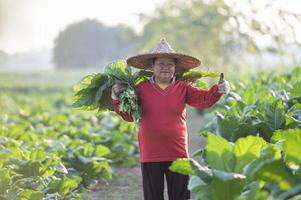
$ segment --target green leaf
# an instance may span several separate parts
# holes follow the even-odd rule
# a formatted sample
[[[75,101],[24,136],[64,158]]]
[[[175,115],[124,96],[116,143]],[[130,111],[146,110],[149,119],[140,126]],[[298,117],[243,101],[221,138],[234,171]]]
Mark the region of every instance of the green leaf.
[[[254,88],[250,87],[249,88],[245,88],[243,94],[242,98],[243,102],[247,105],[250,105],[255,104],[257,97],[257,96],[253,94],[256,94],[256,92]]]
[[[233,155],[232,151],[233,147],[231,146],[229,142],[221,137],[209,132],[207,134],[207,139],[206,150],[205,155],[206,153],[206,161],[208,165],[212,168],[220,170],[228,171],[232,171],[233,169],[231,163],[232,158],[233,160]]]
[[[244,174],[245,174],[251,178],[252,176],[254,180],[260,181],[264,181],[270,183],[279,184],[280,188],[287,191],[288,190],[293,186],[293,178],[291,172],[281,158],[281,153],[279,148],[275,145],[270,144],[264,148],[261,152],[261,153],[260,157],[252,162],[244,168]]]
[[[215,72],[203,71],[196,71],[191,70],[187,71],[184,71],[184,73],[180,73],[176,74],[177,78],[180,80],[188,82],[194,82],[199,79],[204,77],[208,77],[215,78],[220,76],[220,74]]]
[[[236,141],[234,145],[233,152],[235,156],[235,167],[234,171],[240,173],[242,173],[244,167],[252,161],[260,156],[260,152],[262,148],[266,145],[266,143],[262,138],[253,136],[249,136],[245,138],[241,138]]]
[[[96,148],[95,152],[95,156],[100,157],[101,157],[110,153],[110,152],[109,148],[103,145],[97,145]]]
[[[106,179],[110,179],[108,180],[112,179],[112,172],[111,168],[108,163],[109,162],[102,162],[100,165],[102,170],[101,172],[101,176]]]
[[[284,109],[283,104],[281,100],[277,100],[271,103],[271,104],[266,102],[265,107],[265,120],[269,126],[269,127],[271,130],[271,132],[273,132],[278,129],[282,128],[285,122],[284,111]]]
[[[241,194],[241,199],[239,198],[238,200],[263,200],[272,199],[268,197],[270,196],[269,195],[268,191],[262,190],[260,187],[260,186],[259,182],[254,182],[256,181],[252,182],[247,186],[249,190],[247,190]]]
[[[209,167],[203,166],[202,166],[194,160],[192,159],[190,159],[190,163],[193,170],[199,178],[201,178],[203,182],[209,183],[212,179],[212,173],[211,169],[207,168]]]
[[[78,183],[74,180],[70,178],[64,177],[61,179],[56,178],[52,180],[49,184],[47,189],[48,189],[47,193],[53,193],[58,192],[60,195],[64,196],[69,194],[75,189],[78,187]]]
[[[286,191],[287,191],[292,188],[293,184],[293,180],[292,175],[290,171],[282,160],[273,160],[275,161],[268,162],[263,165],[262,166],[259,170],[256,171],[255,176],[257,180],[261,180],[272,183],[276,183],[279,184],[280,188]]]
[[[289,92],[291,97],[301,97],[301,81],[297,82],[293,85],[293,86],[291,90]]]
[[[233,113],[228,113],[224,116],[221,114],[217,112],[217,130],[218,134],[222,136],[224,138],[230,141],[234,141],[235,137],[235,133],[239,125],[239,118]]]
[[[10,174],[8,169],[4,168],[0,169],[0,195],[3,194],[5,194],[10,187],[11,183]]]
[[[220,170],[218,170],[212,169],[213,174],[221,180],[225,182],[228,181],[230,181],[234,179],[245,179],[246,177],[245,175],[237,173],[227,172]]]
[[[68,174],[68,171],[63,163],[60,163],[56,165],[55,164],[54,168],[57,172],[65,174]]]
[[[91,74],[93,75],[88,75],[83,78],[82,79],[80,82],[75,85],[74,85],[73,90],[76,94],[77,93],[81,90],[87,88],[91,83],[92,79],[96,76],[98,75],[96,74]]]
[[[191,191],[195,193],[199,192],[202,188],[202,186],[206,185],[206,183],[205,183],[197,176],[192,176],[189,181],[188,188]]]
[[[204,81],[200,79],[199,79],[195,81],[194,86],[198,87],[199,89],[208,90],[209,89],[208,84]]]
[[[271,144],[267,144],[266,147],[263,148],[260,153],[260,157],[252,161],[252,162],[245,166],[243,170],[245,175],[250,176],[254,176],[255,173],[266,164],[274,161],[275,160],[279,160],[281,157],[281,150],[275,145]]]
[[[191,174],[191,169],[195,172],[197,171],[201,172],[201,177],[199,173],[194,174],[190,179],[188,187],[192,192],[196,193],[196,197],[203,199],[212,200],[231,200],[238,196],[241,192],[245,184],[245,176],[241,174],[222,171],[223,170],[217,170],[213,169],[211,170],[205,167],[199,165],[191,159],[189,160],[192,161],[190,166],[189,165],[188,159],[182,159],[177,162],[173,161],[174,165],[172,169],[176,170],[176,172],[185,172],[182,174]],[[198,170],[193,169],[191,165],[195,165]]]
[[[210,182],[211,180],[212,174],[211,170],[207,167],[202,166],[199,164],[193,159],[177,159],[177,160],[172,162],[172,164],[169,168],[171,171],[179,173],[185,175],[196,175],[200,178],[205,182]]]
[[[218,170],[213,170],[213,175],[214,173],[213,179],[209,186],[211,188],[213,195],[212,193],[213,198],[211,199],[222,200],[232,200],[240,196],[241,193],[245,185],[246,180],[244,179],[246,178],[244,175],[233,173],[226,172]]]
[[[171,171],[179,173],[185,175],[196,175],[196,174],[192,168],[191,164],[189,160],[190,159],[178,159],[174,161],[173,161],[170,167],[169,168]]]
[[[100,98],[101,100],[103,93],[104,95],[104,91],[108,88],[111,88],[112,85],[108,79],[104,84],[100,85],[96,93],[94,100],[96,102],[100,101]]]
[[[283,151],[285,155],[285,160],[290,163],[294,163],[300,166],[301,168],[301,129],[293,129],[295,130],[291,130],[287,131],[286,139],[284,142],[283,147]]]
[[[104,95],[108,95],[104,92],[107,90],[111,90],[112,83],[109,79],[108,75],[104,74],[96,74],[89,76],[76,85],[75,84],[74,89],[75,93],[73,97],[73,102],[72,106],[75,108],[79,108],[85,110],[93,110],[99,107],[99,104],[105,104],[102,101]]]
[[[134,76],[135,84],[137,85],[142,82],[146,80],[150,79],[150,78],[153,74],[153,72],[152,71],[144,70],[141,70],[137,71],[135,74],[134,72],[133,78]]]
[[[116,60],[105,66],[104,70],[105,72],[105,73],[121,81],[128,82],[130,82],[131,72],[127,66],[127,64],[125,60]]]
[[[37,161],[33,161],[29,160],[30,161],[23,161],[21,162],[19,167],[17,171],[19,172],[17,173],[23,174],[25,177],[38,176],[40,175],[40,173],[42,166],[41,162]]]
[[[106,110],[112,111],[114,110],[111,102],[112,101],[111,96],[111,88],[108,88],[103,91],[103,94],[100,100],[99,101],[98,113],[102,111],[108,111]]]
[[[0,151],[0,168],[2,168],[9,159],[10,158],[10,154],[3,152]]]
[[[277,198],[278,199],[284,199],[297,200],[301,198],[301,194],[300,196],[301,190],[301,183],[300,183],[294,187],[290,190],[284,193],[280,194]],[[294,198],[289,198],[291,197],[296,197]]]
[[[43,200],[43,192],[39,191],[29,190],[31,189],[27,189],[23,191],[18,194],[18,198],[22,199],[23,200]]]
[[[30,160],[34,161],[37,160],[41,160],[45,159],[45,158],[47,154],[45,151],[38,149],[34,149],[31,151]]]
[[[283,143],[283,152],[285,156],[285,160],[290,163],[293,163],[298,165],[301,166],[301,156],[299,152],[301,152],[301,129],[297,128],[293,129],[285,130],[279,130],[275,132],[271,140],[273,142],[277,142],[282,141]]]

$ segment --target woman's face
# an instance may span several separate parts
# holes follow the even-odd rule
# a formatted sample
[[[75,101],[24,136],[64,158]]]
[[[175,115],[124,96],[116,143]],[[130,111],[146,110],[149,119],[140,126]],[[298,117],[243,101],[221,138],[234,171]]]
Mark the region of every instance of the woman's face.
[[[173,58],[156,58],[153,63],[152,68],[154,72],[155,80],[158,82],[166,83],[170,82],[170,81],[174,75],[175,71],[175,59]]]

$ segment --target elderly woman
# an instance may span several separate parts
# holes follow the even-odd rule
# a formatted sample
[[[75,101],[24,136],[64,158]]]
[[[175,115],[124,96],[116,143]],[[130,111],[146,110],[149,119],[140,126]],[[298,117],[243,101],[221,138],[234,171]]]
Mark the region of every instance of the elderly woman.
[[[166,178],[169,200],[179,200],[190,199],[190,193],[187,188],[189,176],[182,175],[177,173],[171,172],[168,168],[175,159],[189,157],[188,148],[188,139],[186,121],[186,112],[185,105],[187,104],[196,108],[208,108],[214,105],[221,97],[225,93],[229,92],[230,88],[228,82],[221,78],[218,84],[212,86],[208,91],[199,89],[176,79],[174,75],[176,70],[187,69],[191,69],[200,65],[200,61],[196,58],[187,55],[176,53],[163,38],[151,53],[139,55],[130,58],[126,61],[131,66],[142,69],[147,68],[152,70],[153,74],[152,78],[137,85],[137,94],[142,107],[142,113],[138,135],[140,154],[140,158],[144,197],[145,200],[163,200],[164,186],[164,174]],[[120,102],[118,99],[119,94],[127,88],[121,84],[115,84],[112,89],[112,103],[115,111],[126,121],[133,121],[129,113],[124,113],[119,111],[119,106]]]

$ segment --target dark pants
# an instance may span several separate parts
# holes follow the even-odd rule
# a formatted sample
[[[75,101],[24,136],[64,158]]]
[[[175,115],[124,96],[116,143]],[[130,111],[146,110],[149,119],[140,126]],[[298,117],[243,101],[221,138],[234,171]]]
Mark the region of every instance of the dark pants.
[[[168,168],[172,164],[171,160],[166,162],[157,162],[141,163],[142,178],[143,186],[144,200],[164,200],[164,173],[166,178],[169,200],[183,200],[190,199],[190,192],[187,188],[189,177],[188,175],[182,175],[178,173],[171,172]]]

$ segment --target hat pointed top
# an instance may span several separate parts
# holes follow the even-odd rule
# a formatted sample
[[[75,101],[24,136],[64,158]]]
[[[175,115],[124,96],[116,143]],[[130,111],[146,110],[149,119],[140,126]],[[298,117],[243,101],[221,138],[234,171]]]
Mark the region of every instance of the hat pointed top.
[[[161,38],[159,43],[157,45],[151,52],[152,53],[175,53],[174,49],[172,49],[172,48],[168,42],[167,42],[165,38]]]
[[[149,69],[149,67],[151,67],[153,59],[157,57],[173,58],[176,59],[176,66],[177,70],[188,70],[197,67],[201,64],[200,60],[194,57],[187,55],[179,53],[176,53],[175,51],[166,40],[165,38],[161,38],[160,41],[150,53],[143,54],[139,54],[135,56],[133,56],[127,59],[127,64],[134,67],[142,69]]]

